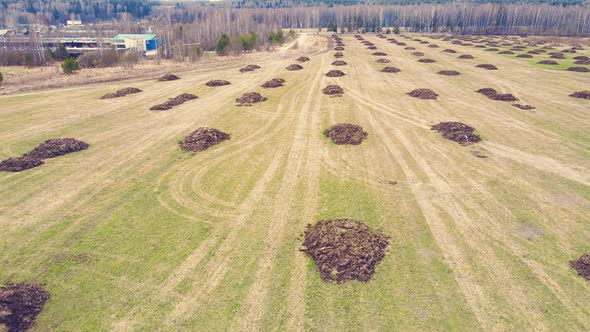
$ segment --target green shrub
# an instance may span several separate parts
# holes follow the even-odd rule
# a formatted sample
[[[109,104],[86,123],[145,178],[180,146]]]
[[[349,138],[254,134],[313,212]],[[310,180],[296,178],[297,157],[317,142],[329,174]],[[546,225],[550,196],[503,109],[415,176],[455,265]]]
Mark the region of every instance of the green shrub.
[[[218,40],[215,47],[216,53],[219,55],[227,55],[227,51],[230,44],[230,38],[228,34],[225,33],[221,35],[221,36]]]
[[[71,58],[65,59],[61,65],[61,66],[65,74],[70,74],[74,72],[75,71],[80,70],[79,64],[76,60],[76,59],[69,57]]]

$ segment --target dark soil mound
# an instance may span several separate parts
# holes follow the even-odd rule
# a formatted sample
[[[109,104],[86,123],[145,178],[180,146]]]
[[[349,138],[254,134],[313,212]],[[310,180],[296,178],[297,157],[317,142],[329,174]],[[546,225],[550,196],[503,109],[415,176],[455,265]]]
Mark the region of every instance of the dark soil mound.
[[[457,53],[455,50],[451,49],[446,49],[444,50],[443,51],[443,52],[450,53]]]
[[[315,262],[323,280],[327,282],[334,281],[338,283],[342,283],[352,280],[364,282],[369,282],[377,266],[385,256],[389,241],[389,237],[383,233],[373,229],[361,222],[350,219],[342,218],[338,219],[320,221],[314,226],[308,225],[305,234],[305,239],[301,250],[306,252]]]
[[[590,60],[590,58],[587,56],[576,56],[572,58],[575,60]]]
[[[332,65],[337,66],[342,66],[347,65],[347,62],[340,60],[336,60],[338,61],[334,61],[332,64]]]
[[[495,66],[490,64],[479,64],[475,66],[478,68],[482,68],[488,70],[495,70],[499,69]]]
[[[228,134],[213,128],[202,127],[196,130],[182,140],[179,144],[181,149],[185,151],[196,152],[200,151],[205,150],[211,146],[221,143],[223,141],[228,140],[232,137]]]
[[[556,54],[552,54],[550,57],[550,58],[559,59],[566,59],[566,58],[563,54],[559,53],[555,53]]]
[[[429,89],[416,89],[406,94],[421,99],[437,99],[437,94],[433,91]]]
[[[515,56],[518,58],[533,58],[533,56],[529,54],[521,54],[519,55]]]
[[[295,71],[303,69],[304,68],[300,65],[296,64],[291,64],[293,65],[288,66],[286,69],[290,71]]]
[[[497,94],[497,91],[495,89],[491,88],[483,88],[476,91],[476,92],[484,95],[489,97],[490,96]]]
[[[87,149],[89,146],[88,144],[82,141],[77,140],[73,138],[59,138],[47,140],[40,144],[31,151],[23,155],[25,157],[29,157],[41,159],[52,158],[79,151]]]
[[[329,72],[325,74],[325,76],[330,77],[340,77],[346,75],[345,73],[339,70],[330,70]]]
[[[285,82],[285,80],[281,78],[274,78],[269,81],[268,81],[261,85],[261,87],[266,88],[273,88],[282,87]]]
[[[343,123],[339,123],[325,130],[323,134],[331,139],[334,144],[342,145],[344,144],[357,145],[361,144],[363,140],[367,138],[368,135],[361,127],[357,125]]]
[[[461,74],[457,71],[449,70],[441,70],[443,71],[439,71],[438,74],[449,76],[456,76]]]
[[[527,52],[528,54],[532,54],[537,55],[541,53],[542,52],[540,52],[536,50],[532,50]]]
[[[589,69],[585,67],[571,67],[567,68],[568,71],[581,72],[590,72],[590,69]]]
[[[343,90],[340,86],[336,85],[329,85],[321,91],[327,95],[341,95],[343,94]]]
[[[129,94],[133,94],[137,93],[142,92],[142,90],[137,88],[129,87],[115,91],[117,92],[106,94],[99,99],[108,99],[121,97],[125,96]]]
[[[247,66],[240,69],[239,71],[243,73],[244,72],[249,72],[253,71],[257,69],[260,69],[261,67],[257,65],[247,65]]]
[[[498,54],[514,54],[514,52],[506,50],[504,51],[498,52]]]
[[[334,50],[339,51],[344,51],[345,50],[344,47],[340,46],[338,46],[334,48]]]
[[[208,85],[206,86],[212,87],[223,86],[232,84],[228,81],[224,80],[211,80],[205,84]]]
[[[422,52],[413,52],[412,55],[417,56],[423,56],[426,55]]]
[[[397,44],[399,46],[406,46],[407,44],[402,42]]]
[[[497,48],[488,48],[483,51],[499,51],[499,49]]]
[[[391,73],[397,73],[401,71],[401,70],[395,67],[394,67],[388,66],[390,67],[386,67],[382,69],[382,72]]]
[[[458,57],[460,59],[473,59],[475,58],[471,55],[465,54]]]
[[[244,93],[240,98],[236,98],[236,102],[240,104],[245,106],[249,106],[252,104],[265,101],[267,98],[262,96],[260,93],[254,92]]]
[[[495,89],[489,88],[485,88],[475,91],[482,94],[486,96],[491,99],[501,101],[517,101],[518,99],[511,94],[499,94]]]
[[[538,62],[538,64],[551,65],[558,65],[558,62],[553,60],[542,60]]]
[[[340,58],[344,56],[345,55],[341,52],[336,52],[334,55],[335,58]]]
[[[6,287],[0,287],[0,325],[5,324],[9,332],[18,332],[27,330],[34,326],[36,317],[42,310],[45,303],[51,298],[50,293],[38,285],[22,283],[11,284]]]
[[[477,134],[473,134],[474,128],[459,122],[442,122],[438,124],[431,127],[431,130],[435,130],[441,133],[444,138],[451,140],[463,145],[467,145],[479,142],[481,139]]]
[[[432,63],[436,62],[435,60],[427,58],[421,58],[423,59],[419,59],[418,62],[423,63]]]
[[[582,255],[578,260],[570,261],[570,266],[576,270],[580,276],[586,279],[586,280],[590,280],[590,253],[585,253],[587,254]]]
[[[387,59],[379,59],[377,60],[376,61],[376,62],[381,63],[390,63],[391,61]]]
[[[166,74],[158,79],[158,81],[171,81],[180,79],[179,77],[173,74]]]
[[[405,47],[405,50],[415,50],[415,47]]]
[[[486,46],[484,45],[476,45],[473,47],[478,48],[486,48]]]
[[[590,60],[578,60],[574,62],[574,64],[585,65],[590,65]]]
[[[370,46],[366,48],[370,50],[374,50],[379,49],[375,46]]]
[[[535,107],[530,105],[514,104],[511,105],[513,106],[520,109],[524,110],[528,110],[535,109]]]
[[[302,56],[298,58],[297,57],[296,61],[301,62],[306,62],[311,60],[308,57]]]
[[[375,52],[373,53],[372,54],[372,55],[377,56],[387,56],[387,54],[383,52]]]
[[[590,101],[590,91],[578,91],[580,92],[576,92],[569,95],[571,97],[585,99],[589,99]]]
[[[17,157],[15,158],[10,158],[0,162],[0,171],[11,172],[19,172],[45,164],[41,159],[32,157]]]
[[[440,47],[436,44],[431,44],[427,47],[434,48],[438,48]]]
[[[150,108],[150,110],[156,110],[160,111],[164,110],[168,110],[175,106],[181,105],[187,101],[199,98],[197,96],[193,94],[184,93],[182,94],[177,96],[173,98],[171,98],[166,102],[162,104],[155,105]]]

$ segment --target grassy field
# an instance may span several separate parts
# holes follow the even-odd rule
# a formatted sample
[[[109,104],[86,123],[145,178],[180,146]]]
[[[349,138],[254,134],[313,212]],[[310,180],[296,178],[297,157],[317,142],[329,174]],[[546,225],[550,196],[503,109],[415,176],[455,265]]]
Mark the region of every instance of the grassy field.
[[[401,72],[396,74],[383,73],[374,55],[351,36],[344,36],[346,66],[332,67],[333,55],[324,36],[301,35],[298,49],[285,49],[257,60],[262,69],[242,74],[237,69],[246,64],[197,66],[176,81],[137,80],[0,95],[0,159],[21,155],[47,138],[73,137],[89,143],[90,149],[47,161],[44,166],[18,173],[0,173],[0,283],[25,281],[43,284],[53,294],[33,329],[39,331],[226,331],[309,330],[313,331],[518,330],[589,331],[590,327],[590,283],[578,276],[568,263],[590,249],[590,101],[567,96],[590,87],[590,73],[576,73],[537,65],[532,61],[422,37],[441,46],[435,50],[412,40],[399,39],[437,61],[430,64],[418,63],[412,51],[366,34]],[[305,225],[319,220],[346,216],[363,221],[391,236],[389,251],[370,283],[329,284],[322,281],[312,260],[299,250]],[[203,125],[231,133],[232,139],[196,155],[179,151],[177,141]],[[360,146],[336,146],[322,136],[322,130],[339,121],[360,124],[370,135]],[[428,129],[440,121],[461,121],[476,128],[484,142],[463,147]],[[486,86],[514,96],[537,109],[525,111],[473,92]],[[200,97],[165,112],[151,112],[148,108],[186,91]],[[269,100],[251,107],[235,107],[234,99],[249,91],[259,91]],[[118,99],[100,100],[101,95],[129,85],[145,91]],[[439,94],[438,100],[419,100],[405,94],[415,88],[429,88]],[[346,90],[342,98],[328,98],[320,90],[333,82]],[[275,76],[286,79],[285,87],[266,90],[258,86]],[[311,58],[299,72],[284,69],[302,54]],[[204,85],[210,79],[227,79],[233,84],[213,89]],[[330,69],[341,69],[348,75],[334,79],[322,75]],[[438,70],[458,70],[462,75],[452,77],[437,75]],[[474,68],[479,63],[495,64],[497,72]],[[473,54],[474,60],[457,59],[463,53]],[[444,48],[454,48],[458,54],[443,53]],[[476,152],[489,158],[475,158]],[[586,50],[574,55],[590,55]]]

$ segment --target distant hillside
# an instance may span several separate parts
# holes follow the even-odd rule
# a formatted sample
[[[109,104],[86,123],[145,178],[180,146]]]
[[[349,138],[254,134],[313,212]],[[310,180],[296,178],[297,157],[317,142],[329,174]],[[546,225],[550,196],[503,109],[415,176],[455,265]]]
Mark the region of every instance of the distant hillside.
[[[515,3],[546,4],[564,6],[590,4],[589,0],[466,0],[462,1],[442,0],[231,0],[232,6],[240,8],[283,8],[301,6],[318,6],[320,5],[335,6],[370,5],[402,5],[425,4],[434,4],[457,3],[465,2],[472,3],[502,3],[506,4]],[[222,1],[226,3],[231,1]]]

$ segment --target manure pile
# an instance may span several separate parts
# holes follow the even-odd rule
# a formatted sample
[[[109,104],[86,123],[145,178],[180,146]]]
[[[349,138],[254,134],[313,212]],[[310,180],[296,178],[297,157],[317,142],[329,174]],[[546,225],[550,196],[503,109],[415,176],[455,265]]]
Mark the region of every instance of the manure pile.
[[[302,56],[298,58],[297,57],[296,61],[301,62],[305,62],[310,61],[310,58],[303,56]]]
[[[301,65],[297,64],[293,64],[286,67],[287,70],[292,71],[302,70],[304,68]]]
[[[262,84],[261,87],[266,88],[273,88],[282,87],[285,82],[285,80],[281,78],[274,78]]]
[[[431,129],[440,132],[444,138],[448,139],[463,145],[467,145],[476,143],[481,141],[481,138],[477,135],[473,133],[475,129],[474,128],[460,122],[443,122],[432,126]]]
[[[408,93],[407,94],[413,97],[415,97],[421,99],[437,99],[438,95],[433,91],[429,89],[425,89],[424,88],[420,89],[416,89]]]
[[[376,60],[377,63],[388,63],[392,62],[390,60],[381,58],[381,59]]]
[[[400,69],[395,67],[389,66],[388,67],[384,67],[381,71],[383,72],[390,73],[397,73],[401,71]]]
[[[325,76],[330,77],[339,77],[347,75],[343,72],[339,70],[330,70],[329,72],[325,74]]]
[[[329,85],[323,89],[322,90],[323,93],[327,95],[339,96],[342,95],[344,91],[343,90],[340,86],[336,85]]]
[[[342,66],[347,65],[347,62],[340,60],[338,60],[331,63],[331,64],[335,66]]]
[[[16,332],[25,331],[33,327],[37,316],[42,310],[45,304],[51,297],[50,293],[37,284],[18,283],[16,284],[10,284],[5,287],[0,285],[0,331],[3,323],[7,327],[9,332]]]
[[[201,127],[203,128],[199,128],[183,139],[179,144],[181,149],[185,151],[193,152],[197,152],[205,150],[211,146],[218,144],[226,140],[228,140],[232,137],[226,133],[213,128]]]
[[[87,149],[90,146],[86,143],[72,138],[58,138],[47,140],[37,146],[31,151],[26,153],[20,157],[10,158],[0,162],[0,171],[14,172],[18,172],[33,168],[44,164],[43,159],[53,158],[67,154]]]
[[[150,108],[150,110],[154,110],[159,111],[168,110],[174,107],[182,104],[190,100],[197,99],[198,97],[197,96],[193,94],[184,93],[172,98],[171,98],[166,102],[161,104],[155,105]]]
[[[262,96],[260,93],[254,92],[244,93],[240,98],[236,98],[236,102],[242,106],[251,106],[252,104],[265,101],[267,98]]]
[[[41,159],[30,157],[16,157],[14,158],[10,158],[0,162],[0,171],[9,172],[19,172],[39,166],[45,163]]]
[[[117,92],[112,93],[108,93],[102,96],[100,99],[109,99],[121,97],[131,94],[142,92],[142,90],[137,88],[132,87],[128,87],[115,91]]]
[[[483,88],[476,91],[476,92],[484,95],[493,100],[504,101],[517,101],[518,99],[511,94],[507,93],[508,94],[499,94],[495,89],[491,88]]]
[[[322,220],[313,226],[308,224],[305,234],[305,238],[301,249],[315,261],[322,279],[327,282],[343,283],[352,280],[364,282],[369,282],[375,271],[376,267],[384,257],[389,243],[389,237],[380,231],[373,229],[360,221],[344,218],[330,220]]]
[[[461,74],[457,71],[451,70],[443,70],[438,72],[438,74],[442,75],[451,76],[456,76]]]
[[[243,73],[246,72],[250,72],[261,68],[260,66],[253,64],[255,65],[250,64],[252,65],[248,65],[240,69],[239,71]]]
[[[158,79],[158,81],[171,81],[180,79],[179,77],[173,74],[166,74]]]
[[[587,280],[590,280],[590,253],[585,253],[587,254],[582,255],[578,260],[570,261],[570,266],[577,271],[578,274],[582,277]]]
[[[488,70],[495,70],[499,69],[495,66],[491,64],[479,64],[475,66],[478,68],[482,68]]]
[[[207,86],[212,87],[223,86],[232,84],[228,81],[224,80],[211,80],[206,83]]]
[[[435,60],[427,58],[421,58],[423,59],[419,59],[418,62],[423,63],[432,63],[436,62]]]
[[[363,140],[367,138],[368,133],[364,131],[362,127],[356,125],[344,123],[341,123],[334,125],[324,131],[324,136],[330,138],[334,144],[341,145],[347,144],[350,145],[357,145],[361,144]]]
[[[590,91],[578,91],[580,92],[575,92],[569,95],[571,97],[577,98],[586,99],[590,100]]]

